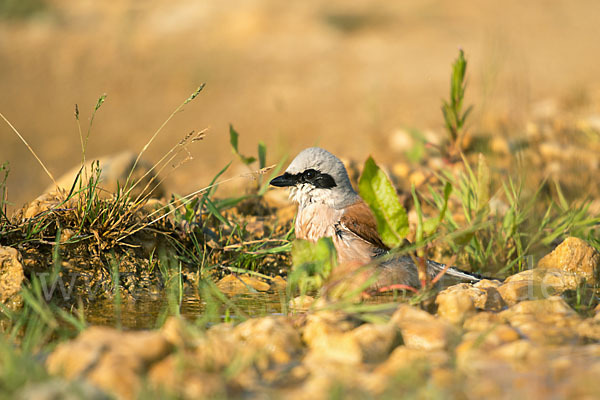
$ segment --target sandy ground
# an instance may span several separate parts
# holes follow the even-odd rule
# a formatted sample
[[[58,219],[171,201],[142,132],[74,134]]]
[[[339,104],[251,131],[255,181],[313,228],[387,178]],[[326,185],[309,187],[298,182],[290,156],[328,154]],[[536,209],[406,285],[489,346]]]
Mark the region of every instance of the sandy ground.
[[[154,162],[189,131],[210,127],[207,139],[189,148],[194,158],[170,175],[170,188],[182,194],[204,186],[233,156],[229,147],[228,126],[231,122],[240,133],[241,149],[253,154],[259,139],[267,143],[269,164],[311,145],[320,145],[344,157],[363,160],[369,153],[387,162],[401,156],[401,148],[391,140],[398,129],[415,128],[443,135],[440,100],[447,95],[450,66],[461,46],[469,59],[468,102],[476,105],[470,127],[472,131],[519,136],[530,114],[548,104],[548,98],[563,105],[591,107],[600,92],[600,30],[598,23],[600,4],[597,0],[478,1],[457,0],[452,2],[423,0],[391,1],[316,1],[284,2],[277,0],[136,1],[48,0],[46,9],[26,20],[0,19],[0,111],[20,130],[56,177],[77,164],[81,158],[80,140],[73,112],[78,103],[85,132],[91,110],[100,94],[107,93],[108,99],[97,114],[89,141],[88,156],[98,157],[127,149],[137,152],[174,109],[202,82],[208,83],[204,92],[169,124],[146,154]],[[41,192],[50,182],[32,156],[5,123],[0,120],[0,161],[10,161],[9,198],[18,206]]]

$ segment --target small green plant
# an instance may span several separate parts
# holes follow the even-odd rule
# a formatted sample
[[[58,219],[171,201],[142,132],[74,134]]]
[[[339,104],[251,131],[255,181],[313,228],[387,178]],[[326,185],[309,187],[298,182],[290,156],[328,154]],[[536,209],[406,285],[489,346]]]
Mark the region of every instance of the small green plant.
[[[456,158],[463,150],[462,145],[465,129],[465,124],[466,120],[473,108],[472,106],[467,107],[463,112],[463,105],[466,86],[465,75],[466,77],[467,62],[464,56],[464,52],[460,48],[458,57],[452,65],[452,72],[450,82],[450,93],[449,100],[443,100],[442,111],[444,116],[445,124],[449,137],[449,142],[448,147],[444,153],[451,158]]]
[[[27,385],[45,381],[51,378],[42,365],[33,354],[21,350],[3,336],[0,336],[0,365],[3,365],[0,369],[0,399],[13,399],[21,389]]]
[[[294,240],[292,251],[293,266],[288,278],[288,298],[298,291],[303,295],[318,290],[323,284],[337,264],[337,255],[331,238],[322,238],[315,243],[303,240]]]
[[[590,202],[579,203],[569,203],[560,195],[558,203],[542,195],[547,182],[541,182],[532,194],[525,191],[522,183],[516,183],[514,178],[510,177],[495,184],[500,187],[494,190],[490,171],[484,156],[480,155],[475,171],[464,158],[465,171],[457,176],[449,171],[443,171],[439,178],[445,188],[452,187],[450,203],[454,204],[453,212],[444,212],[443,229],[443,237],[439,239],[448,246],[450,254],[457,254],[460,263],[480,273],[497,274],[516,273],[529,267],[527,259],[532,256],[539,257],[547,252],[556,240],[571,235],[585,238],[589,238],[600,218],[589,215],[587,211]],[[441,212],[448,208],[447,192],[441,193],[430,185],[429,190],[430,198],[426,201]]]
[[[232,151],[240,160],[240,161],[250,169],[250,176],[257,181],[256,194],[260,196],[264,195],[269,187],[270,180],[276,176],[281,170],[286,160],[284,157],[277,165],[269,167],[266,164],[266,156],[267,150],[265,145],[262,141],[258,143],[257,153],[257,157],[241,155],[238,146],[239,134],[230,123],[229,131],[230,135],[230,142]],[[258,173],[251,168],[251,166],[254,162],[258,161]],[[271,170],[268,178],[264,179],[264,173]]]

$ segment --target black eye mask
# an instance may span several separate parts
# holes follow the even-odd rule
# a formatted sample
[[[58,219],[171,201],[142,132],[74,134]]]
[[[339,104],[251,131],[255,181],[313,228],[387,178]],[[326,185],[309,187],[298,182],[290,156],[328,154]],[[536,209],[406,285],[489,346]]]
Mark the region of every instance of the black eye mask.
[[[314,169],[309,169],[301,173],[295,174],[285,173],[282,175],[273,179],[270,183],[271,185],[279,187],[294,186],[303,183],[308,183],[313,185],[314,187],[322,189],[328,189],[337,186],[332,176]]]

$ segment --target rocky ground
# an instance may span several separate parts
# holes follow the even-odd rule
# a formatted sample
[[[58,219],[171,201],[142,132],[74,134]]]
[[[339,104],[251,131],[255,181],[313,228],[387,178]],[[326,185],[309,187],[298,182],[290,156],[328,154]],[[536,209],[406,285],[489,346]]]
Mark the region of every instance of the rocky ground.
[[[175,317],[168,320],[161,329],[152,331],[121,331],[110,327],[90,326],[72,340],[59,344],[45,359],[46,370],[55,377],[43,384],[26,386],[20,391],[21,398],[55,398],[83,392],[87,398],[106,398],[113,395],[126,399],[143,397],[146,392],[181,398],[208,398],[257,396],[268,398],[328,398],[342,395],[349,398],[413,396],[423,397],[486,398],[592,398],[600,395],[600,389],[595,378],[600,371],[600,313],[597,308],[582,315],[573,308],[572,291],[582,289],[582,280],[594,286],[600,271],[600,254],[581,239],[568,238],[539,262],[536,268],[511,276],[504,281],[484,280],[476,284],[461,284],[450,287],[437,294],[433,313],[405,303],[390,303],[376,312],[358,312],[336,307],[334,303],[315,301],[307,311],[297,311],[287,316],[268,316],[249,319],[239,324],[222,323],[205,328]],[[2,296],[13,293],[23,274],[17,251],[3,246],[1,255]]]

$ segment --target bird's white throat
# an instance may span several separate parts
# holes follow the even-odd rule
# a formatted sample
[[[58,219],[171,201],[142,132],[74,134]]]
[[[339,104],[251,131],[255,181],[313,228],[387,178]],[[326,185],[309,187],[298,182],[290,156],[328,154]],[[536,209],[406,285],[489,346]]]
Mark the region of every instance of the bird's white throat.
[[[351,187],[346,189],[338,187],[330,189],[317,188],[310,184],[300,184],[290,188],[289,198],[294,202],[298,203],[301,208],[310,204],[322,204],[330,207],[334,209],[340,209],[355,203],[360,199],[358,195]]]
[[[322,189],[316,188],[310,184],[301,184],[290,188],[289,198],[294,202],[298,203],[301,207],[313,203],[330,205],[332,207],[334,206],[333,201],[334,200],[331,195],[331,190],[327,189]]]

